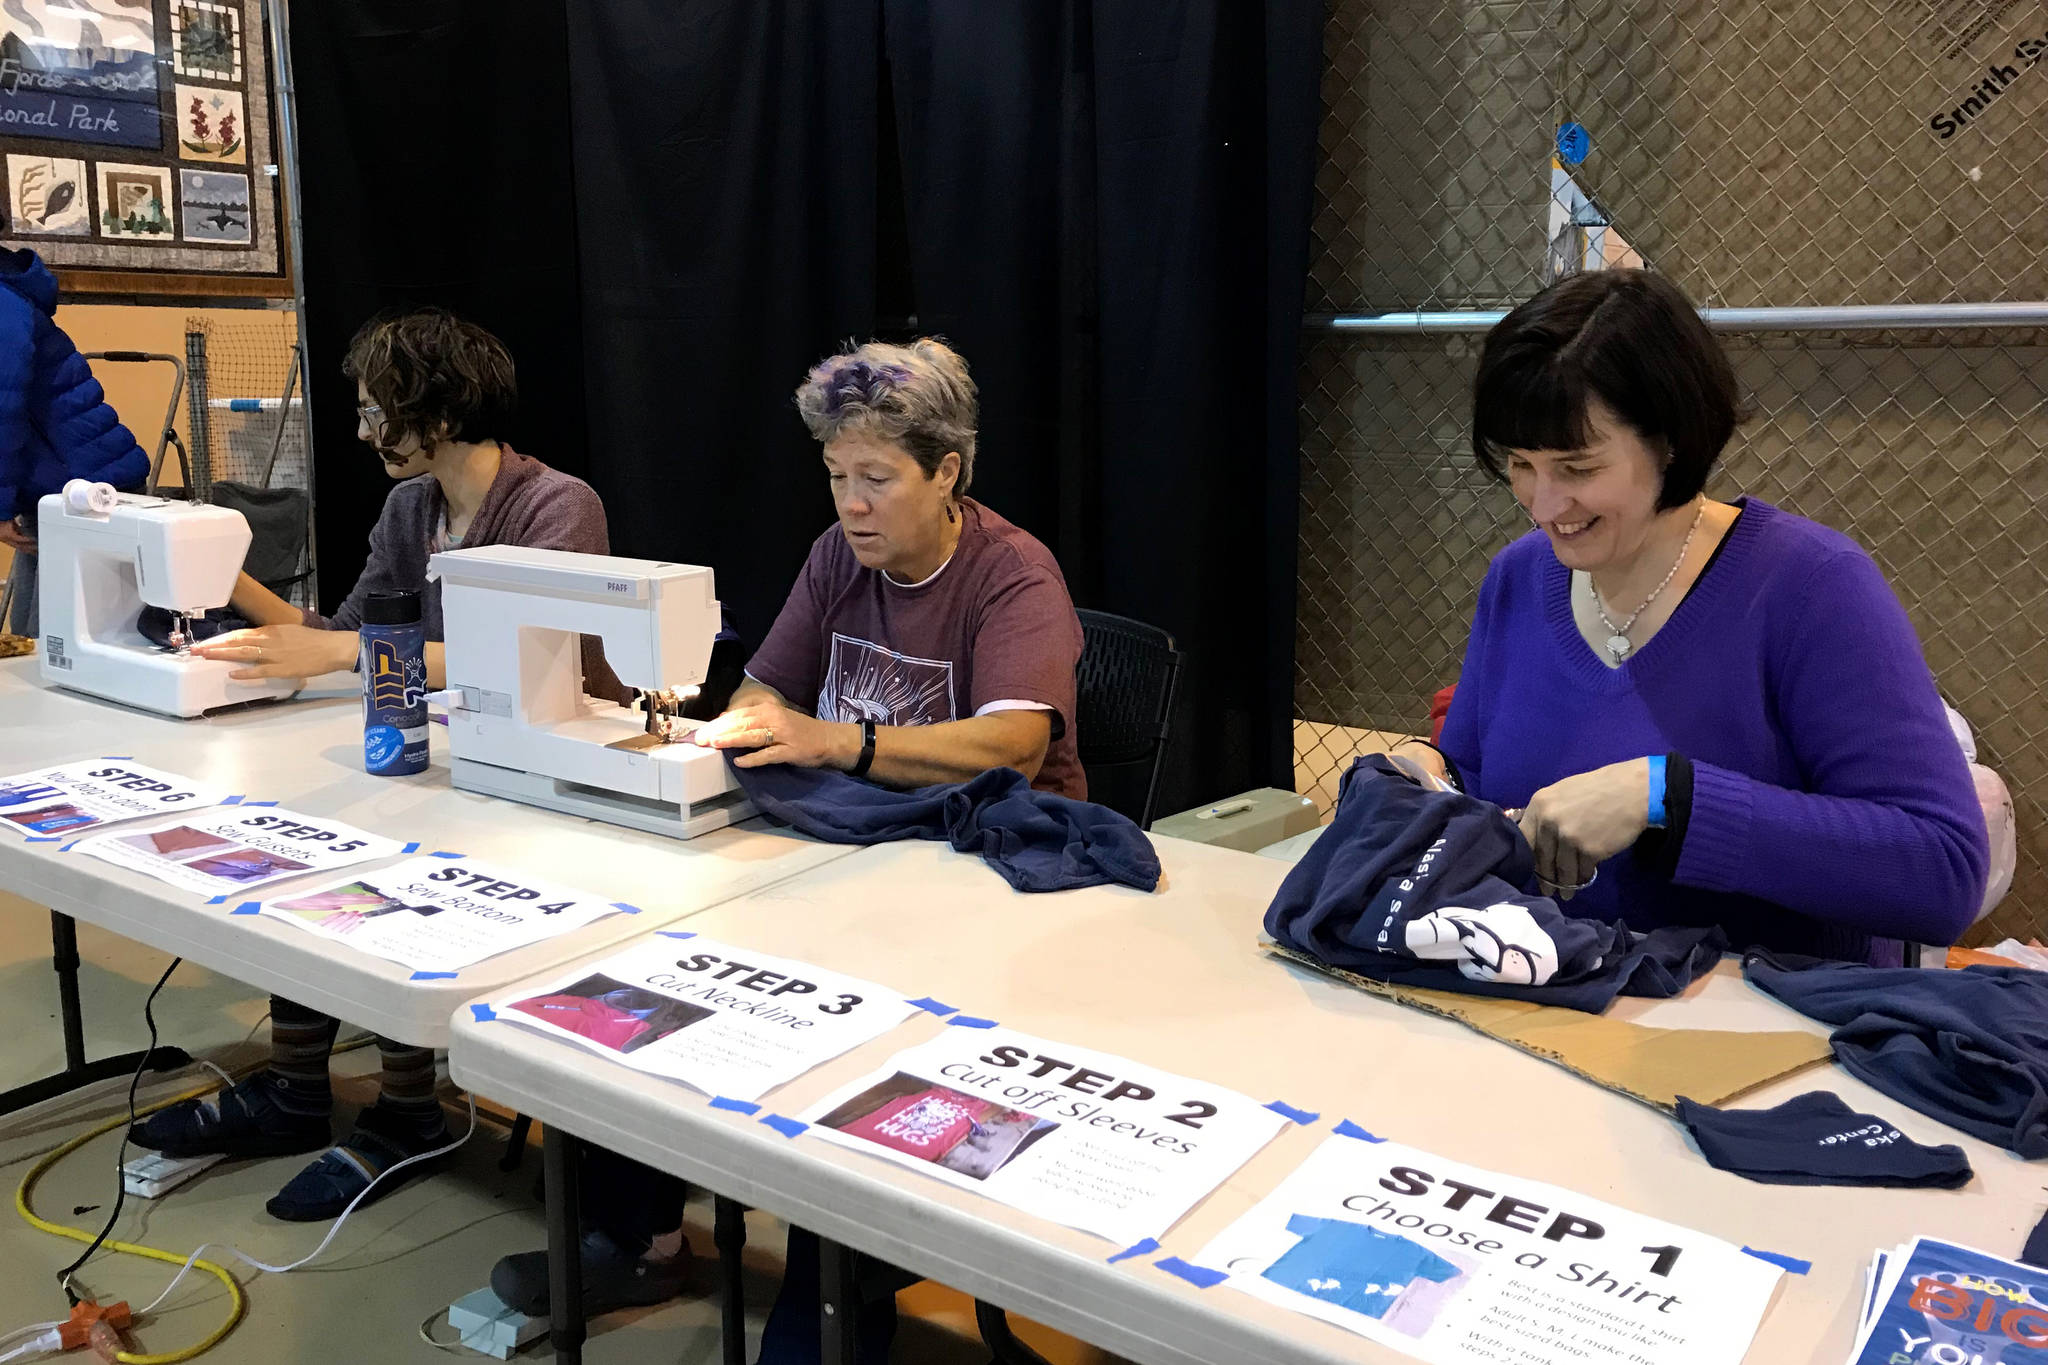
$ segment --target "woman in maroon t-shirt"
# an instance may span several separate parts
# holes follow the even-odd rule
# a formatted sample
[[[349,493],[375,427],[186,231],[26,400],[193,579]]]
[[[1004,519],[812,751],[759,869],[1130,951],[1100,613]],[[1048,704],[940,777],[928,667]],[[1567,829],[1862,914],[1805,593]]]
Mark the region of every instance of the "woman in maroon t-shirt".
[[[1041,789],[1082,800],[1087,788],[1075,747],[1076,669],[1083,639],[1058,563],[1041,542],[965,495],[972,478],[976,443],[977,389],[961,356],[936,340],[921,339],[907,346],[870,343],[817,365],[796,394],[799,411],[822,446],[839,520],[815,541],[800,577],[724,715],[697,731],[699,744],[753,751],[734,759],[742,767],[782,763],[838,769],[900,787],[967,781],[990,768],[1015,767]]]

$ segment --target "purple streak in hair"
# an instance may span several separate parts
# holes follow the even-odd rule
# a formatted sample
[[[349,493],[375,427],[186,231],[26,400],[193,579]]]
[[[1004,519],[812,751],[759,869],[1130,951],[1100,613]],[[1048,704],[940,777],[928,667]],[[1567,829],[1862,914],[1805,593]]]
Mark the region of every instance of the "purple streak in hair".
[[[907,368],[896,365],[878,365],[865,360],[850,357],[831,369],[820,381],[824,414],[836,418],[848,403],[858,403],[871,406],[881,403],[895,386],[909,382],[913,376]]]

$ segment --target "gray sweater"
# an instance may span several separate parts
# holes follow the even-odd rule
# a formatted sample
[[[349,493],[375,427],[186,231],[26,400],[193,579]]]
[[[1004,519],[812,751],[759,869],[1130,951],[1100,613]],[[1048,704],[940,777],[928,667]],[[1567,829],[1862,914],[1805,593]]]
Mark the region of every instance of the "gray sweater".
[[[588,484],[504,445],[498,471],[462,541],[463,548],[509,545],[603,555],[609,553],[607,522],[602,502]],[[353,631],[361,624],[363,603],[371,592],[420,592],[423,624],[428,641],[445,640],[440,584],[426,579],[430,544],[443,513],[444,499],[439,483],[429,474],[404,481],[393,488],[370,535],[370,555],[354,587],[331,618],[302,608],[306,626]],[[597,639],[583,638],[586,692],[624,703],[633,695],[606,666]]]

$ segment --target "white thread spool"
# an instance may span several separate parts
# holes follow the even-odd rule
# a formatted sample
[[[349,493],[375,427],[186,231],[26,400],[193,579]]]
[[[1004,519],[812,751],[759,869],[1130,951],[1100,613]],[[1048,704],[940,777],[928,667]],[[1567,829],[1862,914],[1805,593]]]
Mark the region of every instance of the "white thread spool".
[[[62,494],[66,511],[76,515],[110,513],[117,505],[117,492],[110,484],[82,479],[72,479],[63,486]]]

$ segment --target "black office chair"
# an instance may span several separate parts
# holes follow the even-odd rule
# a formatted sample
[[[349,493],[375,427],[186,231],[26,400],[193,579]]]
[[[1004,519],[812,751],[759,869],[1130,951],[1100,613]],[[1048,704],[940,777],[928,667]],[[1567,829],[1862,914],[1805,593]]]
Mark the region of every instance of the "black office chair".
[[[1088,778],[1090,800],[1118,811],[1147,829],[1152,821],[1182,658],[1170,633],[1139,621],[1099,611],[1079,610],[1085,643],[1078,666],[1078,753]]]

